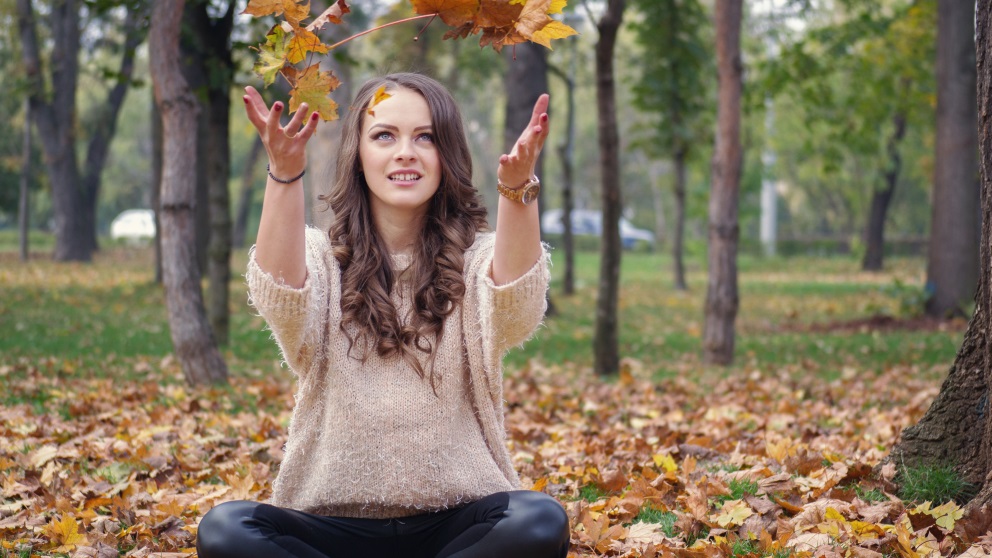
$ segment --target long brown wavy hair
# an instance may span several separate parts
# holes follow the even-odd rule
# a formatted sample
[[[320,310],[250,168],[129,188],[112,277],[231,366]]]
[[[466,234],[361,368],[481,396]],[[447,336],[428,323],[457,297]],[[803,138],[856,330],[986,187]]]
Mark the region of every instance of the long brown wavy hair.
[[[478,232],[487,228],[486,210],[472,182],[472,163],[459,109],[449,92],[438,82],[421,74],[395,73],[369,80],[359,91],[342,127],[342,139],[337,165],[337,180],[330,195],[320,198],[328,202],[336,217],[329,231],[333,253],[341,269],[341,327],[350,341],[349,355],[358,343],[361,361],[368,357],[372,348],[382,357],[401,356],[423,378],[427,372],[419,357],[425,356],[429,366],[429,381],[436,394],[435,351],[440,344],[444,321],[463,299],[465,290],[463,275],[464,253],[473,243]],[[419,93],[426,101],[430,111],[434,144],[440,159],[442,175],[439,187],[430,201],[410,270],[414,296],[412,313],[405,319],[399,315],[389,296],[398,282],[389,253],[375,226],[371,210],[369,189],[362,171],[359,148],[364,117],[370,101],[382,85],[389,91],[406,89]],[[355,335],[349,333],[348,327],[358,331]]]

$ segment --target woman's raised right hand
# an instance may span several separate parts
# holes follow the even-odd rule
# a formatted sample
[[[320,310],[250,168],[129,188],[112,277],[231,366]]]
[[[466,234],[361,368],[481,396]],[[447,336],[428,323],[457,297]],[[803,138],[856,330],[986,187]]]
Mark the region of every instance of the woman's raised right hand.
[[[270,171],[275,177],[287,178],[299,175],[306,169],[306,145],[316,129],[319,116],[315,111],[304,125],[303,120],[308,110],[308,105],[303,103],[286,126],[281,126],[280,121],[284,108],[284,103],[276,101],[270,110],[256,89],[248,85],[245,89],[244,101],[248,118],[259,133],[269,158]]]

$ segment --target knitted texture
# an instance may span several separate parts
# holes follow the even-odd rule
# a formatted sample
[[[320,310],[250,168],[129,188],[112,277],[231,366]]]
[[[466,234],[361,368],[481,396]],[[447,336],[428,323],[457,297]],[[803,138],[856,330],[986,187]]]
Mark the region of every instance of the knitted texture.
[[[549,279],[547,251],[529,272],[509,284],[496,286],[490,276],[495,234],[481,233],[465,255],[465,297],[445,321],[442,338],[436,353],[437,394],[401,357],[382,358],[371,350],[363,363],[358,342],[349,355],[349,340],[341,329],[340,288],[341,273],[325,231],[309,228],[306,235],[307,280],[301,289],[292,289],[259,268],[252,251],[246,274],[251,303],[267,322],[287,364],[297,376],[297,390],[284,457],[273,490],[272,504],[324,515],[372,518],[402,517],[457,506],[497,492],[517,489],[519,481],[506,446],[503,421],[502,358],[506,351],[530,337],[544,316]],[[410,259],[393,258],[393,267],[400,275],[391,297],[401,317],[412,310],[412,287],[404,271]]]

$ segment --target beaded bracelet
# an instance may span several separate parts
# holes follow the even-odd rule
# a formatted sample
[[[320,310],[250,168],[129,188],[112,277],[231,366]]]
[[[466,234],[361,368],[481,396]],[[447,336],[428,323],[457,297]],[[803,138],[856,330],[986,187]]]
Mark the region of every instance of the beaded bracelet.
[[[306,168],[298,175],[291,179],[287,180],[281,179],[272,174],[269,163],[267,166],[267,172],[269,177],[273,180],[280,183],[285,184],[290,184],[299,180],[306,174]]]

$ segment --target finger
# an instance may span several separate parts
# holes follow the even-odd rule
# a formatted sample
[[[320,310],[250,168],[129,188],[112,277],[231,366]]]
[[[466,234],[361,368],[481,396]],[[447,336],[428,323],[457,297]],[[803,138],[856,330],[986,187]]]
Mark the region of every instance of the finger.
[[[304,117],[308,111],[308,104],[302,103],[298,108],[289,122],[284,129],[288,136],[292,137],[298,133]]]
[[[282,114],[284,105],[281,101],[276,101],[273,105],[272,109],[268,115],[266,121],[266,128],[270,138],[274,136],[280,130],[280,118]]]
[[[264,101],[258,92],[251,86],[245,88],[246,94],[242,97],[245,103],[247,117],[260,133],[265,127],[265,122],[269,114],[269,109],[265,106]]]
[[[316,111],[311,114],[299,135],[304,142],[308,141],[315,131],[319,120],[319,115]]]
[[[549,104],[549,94],[542,94],[535,103],[530,124],[532,126],[541,122],[541,117],[547,113]]]

